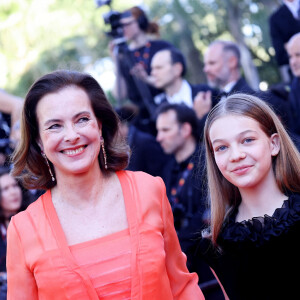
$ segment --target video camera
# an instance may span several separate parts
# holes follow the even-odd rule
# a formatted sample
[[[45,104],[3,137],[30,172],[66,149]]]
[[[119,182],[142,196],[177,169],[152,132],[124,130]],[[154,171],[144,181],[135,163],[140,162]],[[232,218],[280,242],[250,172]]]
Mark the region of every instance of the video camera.
[[[97,7],[100,7],[104,5],[108,5],[110,7],[110,11],[107,13],[103,15],[103,17],[105,24],[110,25],[111,30],[107,32],[105,32],[108,36],[113,38],[114,39],[118,39],[123,37],[123,30],[122,25],[120,22],[120,18],[121,20],[122,13],[112,10],[111,5],[111,0],[95,0]]]
[[[113,38],[114,50],[113,55],[118,58],[117,60],[117,72],[120,72],[120,68],[121,62],[126,69],[130,70],[134,67],[137,62],[133,54],[129,49],[127,44],[126,39],[123,35],[123,27],[120,19],[132,16],[128,11],[123,13],[116,11],[112,10],[111,5],[111,0],[94,0],[96,5],[98,8],[104,5],[108,5],[110,7],[110,11],[103,15],[104,20],[105,24],[109,24],[112,30],[105,32],[107,36]],[[154,111],[155,108],[152,102],[152,96],[150,92],[149,87],[145,82],[134,76],[131,77],[136,86],[137,90],[140,95],[144,105],[149,112],[150,117],[155,115]],[[121,95],[120,89],[121,90],[120,78],[121,77],[117,76],[117,94]],[[121,97],[117,96],[117,101],[121,104]]]
[[[105,24],[109,24],[111,28],[112,29],[108,32],[106,32],[106,34],[114,39],[122,38],[123,36],[123,30],[121,22],[120,24],[121,13],[111,10],[111,11],[104,15],[103,16]]]

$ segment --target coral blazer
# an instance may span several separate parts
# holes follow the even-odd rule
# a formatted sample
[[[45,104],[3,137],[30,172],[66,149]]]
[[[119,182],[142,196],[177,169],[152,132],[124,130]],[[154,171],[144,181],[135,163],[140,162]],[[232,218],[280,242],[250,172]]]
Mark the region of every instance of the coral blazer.
[[[154,177],[142,172],[118,171],[117,175],[120,181],[123,192],[129,228],[131,247],[131,299],[155,300],[184,299],[188,300],[199,299],[205,299],[198,285],[198,276],[194,273],[189,273],[186,266],[186,256],[182,253],[174,227],[172,213],[166,193],[164,184],[160,177]],[[89,299],[94,300],[99,299],[90,279],[84,271],[77,265],[71,253],[51,199],[50,189],[24,211],[19,213],[13,217],[9,225],[8,232],[7,265],[8,281],[8,300],[27,300],[43,299],[56,300],[69,299],[76,300]]]

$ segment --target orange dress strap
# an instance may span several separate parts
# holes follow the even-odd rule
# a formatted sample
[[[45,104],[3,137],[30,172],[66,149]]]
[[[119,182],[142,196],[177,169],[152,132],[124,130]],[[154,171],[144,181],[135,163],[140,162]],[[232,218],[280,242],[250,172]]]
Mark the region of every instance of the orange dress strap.
[[[137,260],[139,248],[139,226],[137,210],[137,203],[135,200],[137,196],[136,193],[137,189],[136,187],[135,180],[130,177],[125,171],[118,171],[116,173],[118,177],[121,184],[125,204],[128,223],[130,236],[131,246],[131,272],[132,276],[131,291],[131,299],[141,299],[142,291],[141,284],[140,280],[141,280],[139,264],[139,261]]]
[[[60,223],[51,198],[51,191],[49,190],[43,195],[42,195],[45,212],[53,230],[54,235],[63,259],[67,268],[74,272],[80,277],[82,282],[85,286],[90,300],[99,300],[97,293],[89,277],[82,269],[78,267],[67,243],[66,238]]]

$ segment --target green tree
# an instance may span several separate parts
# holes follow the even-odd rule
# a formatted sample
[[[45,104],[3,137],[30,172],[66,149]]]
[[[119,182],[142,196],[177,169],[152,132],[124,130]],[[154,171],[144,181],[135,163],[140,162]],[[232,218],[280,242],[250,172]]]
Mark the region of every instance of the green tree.
[[[202,68],[203,55],[206,48],[210,43],[216,39],[228,39],[236,41],[241,48],[242,56],[242,64],[246,78],[253,87],[257,88],[259,81],[265,81],[272,85],[280,80],[277,66],[274,60],[274,51],[271,47],[268,24],[268,18],[270,14],[278,5],[280,1],[230,0],[201,0],[197,1],[191,0],[171,0],[169,1],[149,1],[147,2],[151,8],[151,15],[156,17],[162,25],[161,30],[163,37],[172,42],[181,49],[187,58],[189,70],[188,76],[192,82],[203,82],[205,79]],[[195,55],[195,48],[198,52],[198,56]],[[164,22],[167,18],[171,22]]]

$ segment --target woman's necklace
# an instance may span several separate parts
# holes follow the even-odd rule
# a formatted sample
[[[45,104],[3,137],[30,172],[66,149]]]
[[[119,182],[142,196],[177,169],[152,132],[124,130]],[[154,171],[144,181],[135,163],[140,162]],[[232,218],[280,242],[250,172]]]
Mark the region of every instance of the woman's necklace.
[[[139,63],[148,71],[149,62],[150,52],[151,42],[148,41],[144,47],[139,48],[139,50],[135,50],[134,52],[134,56],[137,62]]]

